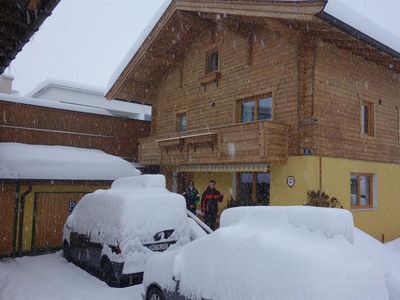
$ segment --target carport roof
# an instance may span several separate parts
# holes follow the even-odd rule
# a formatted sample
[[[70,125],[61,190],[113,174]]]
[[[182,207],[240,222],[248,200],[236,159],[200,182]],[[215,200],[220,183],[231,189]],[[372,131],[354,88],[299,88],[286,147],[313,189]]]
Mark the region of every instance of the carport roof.
[[[126,161],[119,157],[111,155],[99,150],[78,148],[63,146],[34,145],[15,143],[0,143],[0,179],[24,179],[47,180],[114,180],[118,178],[130,176],[140,175],[140,171],[135,168],[132,163]]]

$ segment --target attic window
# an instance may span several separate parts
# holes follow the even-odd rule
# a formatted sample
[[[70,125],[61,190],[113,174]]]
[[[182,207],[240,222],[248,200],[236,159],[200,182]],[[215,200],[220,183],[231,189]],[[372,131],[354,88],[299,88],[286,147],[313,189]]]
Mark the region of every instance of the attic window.
[[[219,71],[219,53],[217,49],[215,49],[206,53],[206,74],[215,72]]]

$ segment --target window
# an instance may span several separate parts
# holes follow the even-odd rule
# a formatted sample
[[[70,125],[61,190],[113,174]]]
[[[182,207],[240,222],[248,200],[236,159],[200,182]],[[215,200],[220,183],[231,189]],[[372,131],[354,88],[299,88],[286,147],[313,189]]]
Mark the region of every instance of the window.
[[[239,106],[240,116],[239,121],[242,123],[251,122],[259,120],[272,120],[272,96],[265,96],[263,97],[257,97],[254,99],[248,99],[239,101],[240,105]]]
[[[178,114],[177,115],[177,125],[176,127],[178,132],[185,131],[187,130],[187,118],[186,113],[180,113]]]
[[[351,206],[353,209],[374,208],[373,189],[373,174],[365,174],[353,173],[350,180],[351,200]]]
[[[366,135],[370,136],[374,136],[374,107],[373,103],[365,101],[364,101],[361,107],[361,132]]]
[[[205,72],[206,74],[219,71],[219,54],[218,50],[214,49],[206,54],[206,68]]]
[[[240,200],[244,202],[260,203],[267,204],[269,203],[270,179],[270,173],[238,173],[238,195]]]

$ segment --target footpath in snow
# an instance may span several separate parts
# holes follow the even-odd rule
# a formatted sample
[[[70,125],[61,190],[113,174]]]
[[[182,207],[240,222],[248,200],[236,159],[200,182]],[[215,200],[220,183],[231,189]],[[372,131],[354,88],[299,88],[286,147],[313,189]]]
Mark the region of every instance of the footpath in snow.
[[[111,288],[102,281],[71,263],[67,263],[59,251],[58,253],[32,257],[25,257],[13,259],[8,259],[0,261],[0,299],[3,300],[76,300],[80,299],[89,300],[108,300],[112,299],[125,300],[142,300],[141,295],[142,285],[125,288]]]

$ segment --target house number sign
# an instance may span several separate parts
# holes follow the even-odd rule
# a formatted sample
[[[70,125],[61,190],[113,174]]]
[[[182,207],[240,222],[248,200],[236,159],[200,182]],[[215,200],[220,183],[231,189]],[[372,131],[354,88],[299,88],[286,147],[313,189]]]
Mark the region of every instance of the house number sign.
[[[289,188],[292,188],[295,184],[295,177],[293,176],[288,176],[287,179],[287,184]]]

